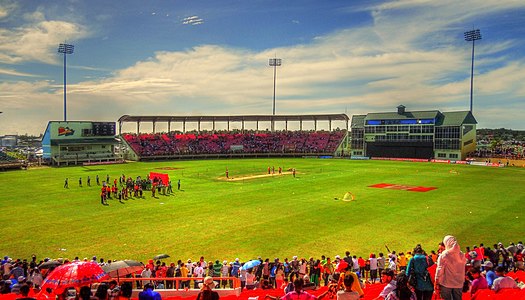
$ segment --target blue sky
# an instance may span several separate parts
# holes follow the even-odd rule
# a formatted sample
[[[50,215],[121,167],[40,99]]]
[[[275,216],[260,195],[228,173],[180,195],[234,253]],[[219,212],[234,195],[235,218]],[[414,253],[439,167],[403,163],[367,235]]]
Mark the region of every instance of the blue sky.
[[[268,66],[268,59],[275,56],[282,59],[283,65],[277,69],[276,114],[348,113],[348,115],[392,111],[401,103],[411,110],[459,111],[469,109],[471,44],[463,40],[463,32],[476,28],[481,30],[482,40],[476,42],[474,97],[474,112],[479,128],[508,128],[525,130],[525,39],[525,2],[512,0],[448,1],[401,0],[397,1],[257,1],[200,1],[148,0],[106,1],[98,0],[42,1],[30,0],[20,1],[0,0],[0,112],[0,134],[41,134],[49,120],[63,120],[63,57],[57,53],[58,44],[66,42],[75,45],[75,53],[67,57],[68,99],[68,120],[116,121],[121,115],[231,115],[272,113],[273,69]]]

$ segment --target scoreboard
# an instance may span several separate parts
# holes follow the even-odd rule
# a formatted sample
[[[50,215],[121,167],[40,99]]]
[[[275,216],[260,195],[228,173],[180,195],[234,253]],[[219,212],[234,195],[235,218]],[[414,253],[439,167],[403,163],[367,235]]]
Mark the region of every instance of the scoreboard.
[[[116,123],[114,122],[93,122],[92,125],[92,134],[95,136],[114,136],[116,132]]]

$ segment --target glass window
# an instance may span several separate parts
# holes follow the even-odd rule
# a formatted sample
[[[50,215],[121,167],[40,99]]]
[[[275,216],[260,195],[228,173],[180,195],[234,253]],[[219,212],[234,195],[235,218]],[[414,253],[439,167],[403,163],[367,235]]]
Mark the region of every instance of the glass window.
[[[368,125],[381,125],[382,122],[379,120],[367,120],[366,123]]]
[[[399,126],[387,126],[387,132],[396,132],[398,127]]]
[[[464,142],[463,146],[466,146],[473,143],[473,139],[469,140],[465,142]]]
[[[417,125],[415,126],[410,126],[410,131],[408,132],[413,133],[421,133],[422,129],[421,130],[421,126]]]

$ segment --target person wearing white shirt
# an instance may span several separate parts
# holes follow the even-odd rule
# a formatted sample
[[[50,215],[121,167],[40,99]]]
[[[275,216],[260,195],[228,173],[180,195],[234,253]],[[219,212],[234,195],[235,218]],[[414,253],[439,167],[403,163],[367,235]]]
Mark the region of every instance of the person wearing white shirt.
[[[192,261],[191,263],[191,259],[188,259],[187,264],[186,262],[186,267],[188,270],[188,277],[192,277],[193,271],[193,266],[194,268]]]
[[[502,289],[517,289],[518,287],[516,281],[510,277],[506,276],[505,275],[505,269],[503,266],[500,266],[496,267],[495,272],[497,276],[493,283],[492,288],[495,292],[497,292]]]
[[[373,252],[370,256],[369,260],[370,272],[370,278],[372,283],[375,283],[377,278],[378,278],[378,262],[375,254]]]
[[[152,274],[151,269],[150,271],[149,267],[145,267],[141,273],[141,278],[151,278]],[[149,280],[143,280],[142,283],[144,285],[152,282]]]
[[[202,264],[197,263],[197,264],[193,270],[193,277],[200,278],[204,277],[204,268],[200,265]],[[202,280],[195,280],[194,283],[195,284],[194,287],[197,288],[199,283],[202,283]]]

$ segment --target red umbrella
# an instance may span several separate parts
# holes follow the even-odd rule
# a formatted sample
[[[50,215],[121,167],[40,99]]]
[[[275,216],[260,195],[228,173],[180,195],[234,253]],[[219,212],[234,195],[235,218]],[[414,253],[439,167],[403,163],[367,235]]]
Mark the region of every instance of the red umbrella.
[[[66,288],[73,287],[79,287],[102,281],[110,278],[96,262],[90,261],[92,262],[76,262],[60,266],[53,270],[46,278],[42,286],[41,290],[44,291],[48,288],[54,289],[55,294],[61,294]]]

